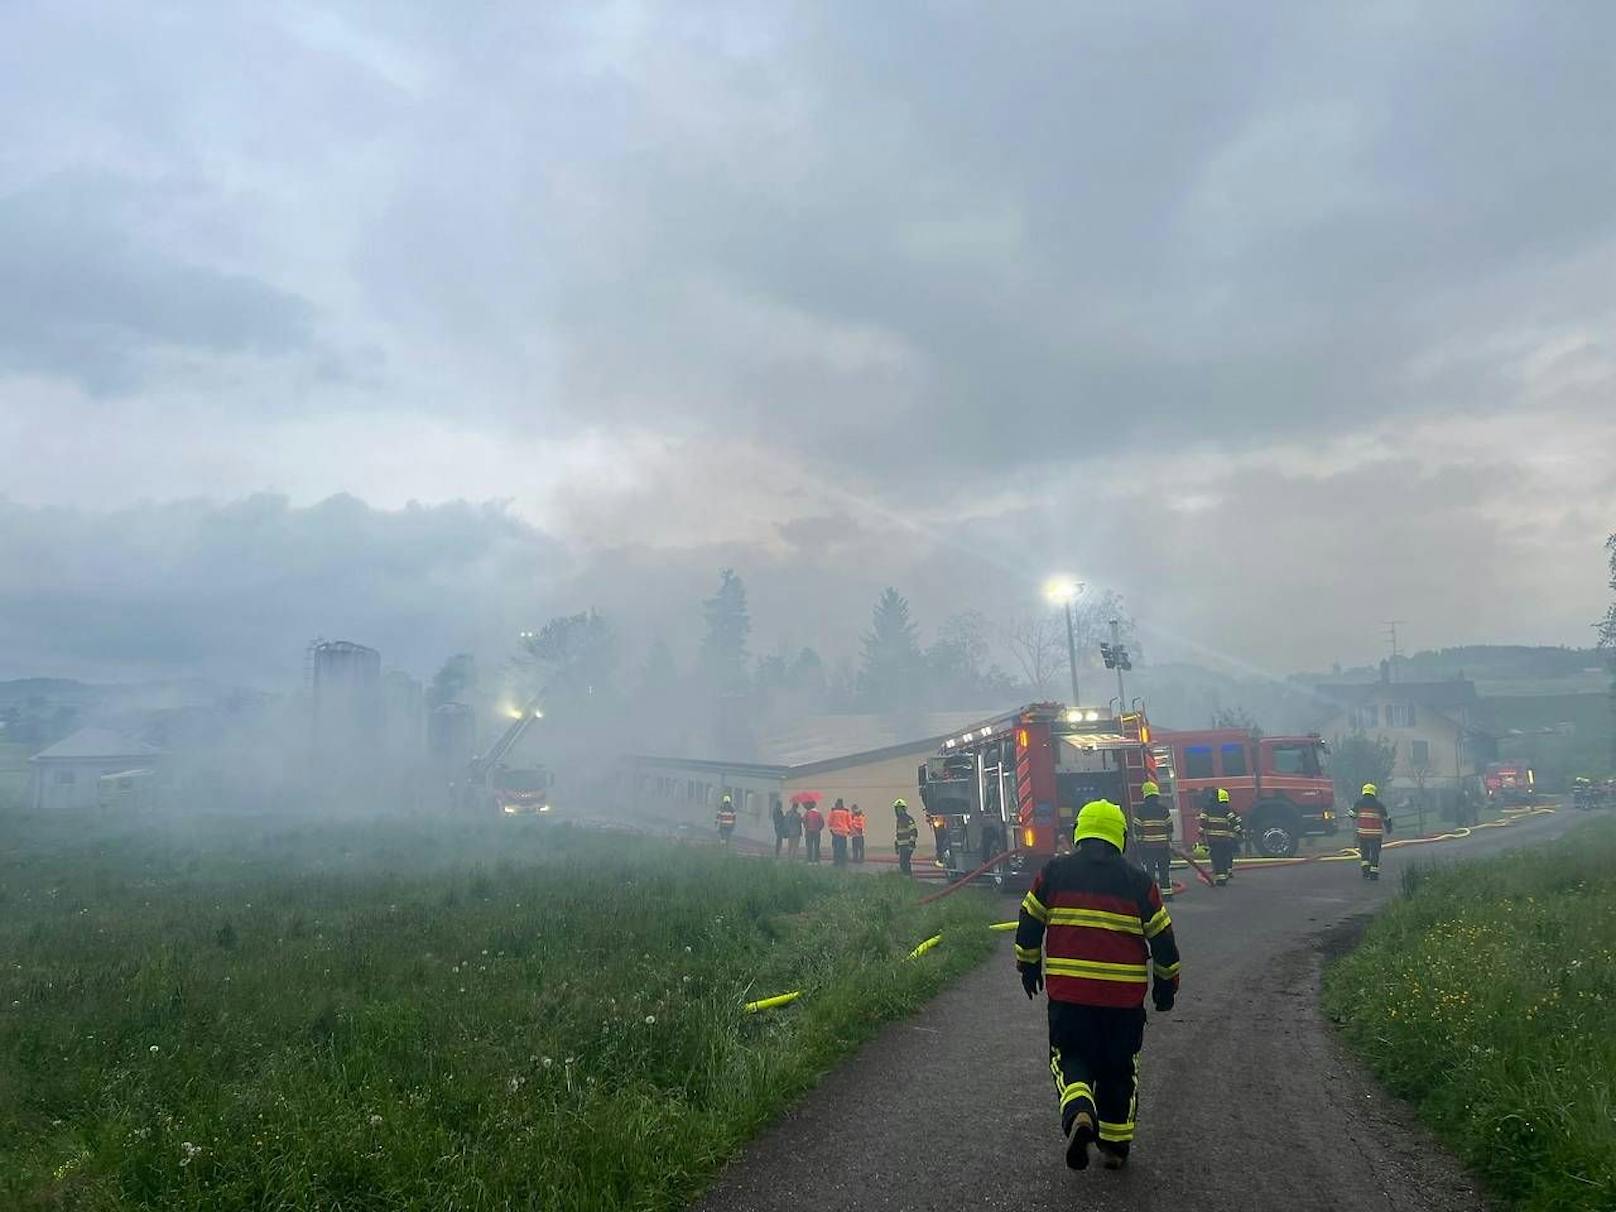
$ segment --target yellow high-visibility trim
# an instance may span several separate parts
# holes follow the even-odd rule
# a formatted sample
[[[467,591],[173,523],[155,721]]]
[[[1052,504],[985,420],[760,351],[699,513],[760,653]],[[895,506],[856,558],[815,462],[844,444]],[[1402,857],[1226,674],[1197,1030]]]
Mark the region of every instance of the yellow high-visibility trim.
[[[1135,1122],[1131,1121],[1124,1123],[1111,1123],[1101,1120],[1098,1125],[1099,1129],[1098,1134],[1100,1140],[1118,1143],[1129,1142],[1134,1138],[1136,1126]]]
[[[1172,925],[1167,909],[1163,907],[1143,926],[1143,932],[1146,938],[1153,938]]]
[[[1036,947],[1024,947],[1018,944],[1014,949],[1016,959],[1020,962],[1036,964],[1041,960],[1042,954],[1041,949]]]
[[[1050,911],[1037,897],[1032,891],[1028,891],[1021,904],[1022,910],[1041,923],[1047,925],[1049,921]]]
[[[1182,964],[1182,960],[1168,965],[1154,964],[1153,969],[1156,977],[1162,979],[1171,979],[1179,974]]]
[[[1092,1089],[1086,1084],[1078,1082],[1065,1086],[1060,1095],[1060,1107],[1064,1109],[1067,1104],[1079,1098],[1085,1098],[1091,1102],[1095,1101]]]
[[[1045,966],[1046,975],[1134,983],[1146,983],[1148,979],[1147,968],[1144,964],[1135,965],[1046,957]]]
[[[1125,933],[1144,934],[1144,927],[1139,917],[1089,909],[1056,907],[1049,910],[1048,925],[1079,926],[1112,930]]]

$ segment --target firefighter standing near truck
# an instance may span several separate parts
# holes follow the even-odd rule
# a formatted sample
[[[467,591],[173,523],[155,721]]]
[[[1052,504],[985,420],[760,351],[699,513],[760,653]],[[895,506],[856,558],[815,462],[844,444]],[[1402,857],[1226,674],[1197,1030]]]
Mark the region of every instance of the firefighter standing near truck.
[[[1243,829],[1240,817],[1233,809],[1230,794],[1226,788],[1209,789],[1199,819],[1200,832],[1208,847],[1213,871],[1214,887],[1226,886],[1232,879],[1234,858]]]
[[[733,804],[732,797],[728,794],[724,794],[716,814],[716,824],[721,845],[730,846],[736,826],[737,819]]]
[[[1173,828],[1169,808],[1161,798],[1158,784],[1148,780],[1142,784],[1142,801],[1134,815],[1134,835],[1139,863],[1154,879],[1164,901],[1171,900],[1173,895],[1170,869]]]
[[[1360,855],[1361,874],[1365,880],[1378,881],[1380,873],[1380,853],[1384,836],[1392,831],[1392,821],[1386,807],[1378,798],[1378,789],[1375,784],[1365,783],[1359,798],[1354,805],[1351,814],[1355,821],[1356,844]]]
[[[914,851],[918,843],[918,828],[914,819],[910,814],[905,800],[899,797],[893,804],[896,819],[895,824],[895,850],[901,872],[906,875],[911,874],[911,862]]]
[[[1179,987],[1180,959],[1169,916],[1153,879],[1124,858],[1127,820],[1118,805],[1099,799],[1082,806],[1074,830],[1075,851],[1047,863],[1022,902],[1015,941],[1016,966],[1028,997],[1047,991],[1051,1073],[1057,1090],[1068,1167],[1087,1168],[1090,1144],[1097,1142],[1105,1168],[1120,1169],[1126,1162],[1135,1132],[1138,1056],[1143,1042],[1147,988],[1159,1013],[1171,1010]]]

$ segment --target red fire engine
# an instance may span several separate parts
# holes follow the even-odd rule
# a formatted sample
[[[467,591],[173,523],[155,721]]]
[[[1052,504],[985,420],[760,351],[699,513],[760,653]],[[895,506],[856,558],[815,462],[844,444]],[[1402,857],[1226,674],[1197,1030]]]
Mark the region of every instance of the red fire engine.
[[[1326,768],[1327,747],[1319,736],[1262,736],[1239,728],[1197,731],[1160,731],[1155,734],[1157,761],[1164,767],[1170,766],[1177,794],[1178,826],[1175,836],[1188,845],[1199,839],[1198,815],[1208,790],[1226,789],[1257,853],[1266,857],[1289,857],[1296,854],[1301,836],[1334,834],[1337,830],[1333,785]]]
[[[1483,785],[1488,802],[1510,806],[1516,806],[1532,803],[1536,800],[1535,773],[1530,767],[1516,763],[1492,763],[1487,766],[1483,775]]]
[[[944,864],[953,878],[969,874],[1008,850],[1009,856],[986,874],[996,883],[1026,884],[1051,856],[1069,850],[1076,810],[1091,799],[1108,798],[1129,813],[1141,801],[1140,785],[1154,773],[1149,726],[1142,712],[1115,717],[1105,710],[1038,702],[952,736],[918,770],[922,802],[939,831]]]

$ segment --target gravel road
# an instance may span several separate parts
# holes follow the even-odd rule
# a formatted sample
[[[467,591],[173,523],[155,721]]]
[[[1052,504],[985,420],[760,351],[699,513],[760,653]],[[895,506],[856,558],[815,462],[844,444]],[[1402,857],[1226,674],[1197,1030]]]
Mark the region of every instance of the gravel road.
[[[696,1206],[706,1212],[813,1212],[836,1209],[1309,1209],[1471,1210],[1486,1205],[1460,1167],[1344,1054],[1316,1007],[1320,967],[1399,886],[1398,868],[1416,859],[1473,857],[1554,837],[1581,818],[1561,811],[1453,842],[1387,851],[1382,883],[1366,884],[1346,862],[1238,873],[1235,884],[1218,892],[1197,884],[1172,907],[1184,962],[1184,990],[1173,1013],[1151,1016],[1143,1055],[1139,1131],[1128,1170],[1066,1170],[1048,1069],[1043,1005],[1027,1001],[1014,976],[1008,938],[1002,956],[965,978],[915,1018],[884,1031],[741,1154]]]

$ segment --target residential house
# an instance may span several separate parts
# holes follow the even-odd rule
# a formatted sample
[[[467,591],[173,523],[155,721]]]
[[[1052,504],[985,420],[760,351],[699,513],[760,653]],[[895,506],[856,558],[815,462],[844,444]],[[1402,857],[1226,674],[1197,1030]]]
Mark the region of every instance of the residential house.
[[[163,750],[104,728],[89,727],[77,731],[29,758],[32,773],[30,803],[35,810],[51,811],[95,808],[103,798],[103,775],[132,775],[137,771],[150,771],[162,763]]]
[[[1464,678],[1432,682],[1395,682],[1384,676],[1377,682],[1328,684],[1317,687],[1319,698],[1328,704],[1327,713],[1315,729],[1332,744],[1356,732],[1385,740],[1395,746],[1395,761],[1388,791],[1407,793],[1422,788],[1448,796],[1470,788],[1493,752],[1492,737],[1482,724],[1479,696],[1473,683]]]

